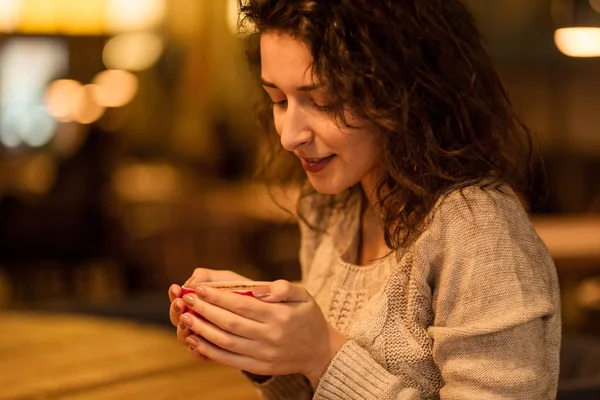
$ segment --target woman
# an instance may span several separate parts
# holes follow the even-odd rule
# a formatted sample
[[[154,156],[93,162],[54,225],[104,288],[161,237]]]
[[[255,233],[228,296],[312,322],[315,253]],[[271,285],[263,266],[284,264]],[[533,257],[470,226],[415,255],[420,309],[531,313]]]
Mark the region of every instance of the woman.
[[[259,111],[260,127],[282,152],[275,151],[266,169],[289,178],[295,174],[274,161],[291,156],[291,168],[302,166],[304,189],[296,207],[302,235],[300,258],[303,276],[302,287],[281,280],[255,290],[256,299],[202,288],[181,300],[181,287],[172,285],[170,319],[178,328],[178,337],[198,359],[210,359],[245,371],[265,399],[555,399],[560,341],[560,306],[556,271],[546,248],[533,229],[520,199],[533,157],[531,133],[515,114],[483,45],[473,17],[461,0],[248,0],[240,7],[244,18],[256,27],[257,52],[249,51],[250,63],[256,63],[268,105]],[[209,281],[245,279],[228,271],[196,270],[194,278]],[[182,311],[185,304],[205,317],[205,321]]]

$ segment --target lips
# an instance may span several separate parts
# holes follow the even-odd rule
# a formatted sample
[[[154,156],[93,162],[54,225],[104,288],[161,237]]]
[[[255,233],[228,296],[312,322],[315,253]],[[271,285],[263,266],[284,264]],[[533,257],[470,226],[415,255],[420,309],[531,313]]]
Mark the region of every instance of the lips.
[[[317,173],[321,171],[326,168],[336,155],[334,154],[324,158],[301,158],[302,165],[304,169],[308,172],[313,173]]]

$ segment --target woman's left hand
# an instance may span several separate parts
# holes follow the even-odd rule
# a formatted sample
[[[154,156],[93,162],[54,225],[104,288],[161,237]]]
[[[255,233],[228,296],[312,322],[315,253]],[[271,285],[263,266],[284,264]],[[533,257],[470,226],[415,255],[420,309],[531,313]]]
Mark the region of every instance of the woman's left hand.
[[[283,280],[279,280],[254,290],[256,298],[210,288],[196,289],[196,295],[187,295],[183,297],[184,302],[207,320],[202,320],[189,313],[183,314],[180,320],[197,334],[187,337],[188,343],[194,346],[197,352],[214,361],[259,375],[280,375],[300,373],[308,377],[315,386],[337,352],[346,341],[345,336],[328,324],[320,308],[312,296],[302,287]]]

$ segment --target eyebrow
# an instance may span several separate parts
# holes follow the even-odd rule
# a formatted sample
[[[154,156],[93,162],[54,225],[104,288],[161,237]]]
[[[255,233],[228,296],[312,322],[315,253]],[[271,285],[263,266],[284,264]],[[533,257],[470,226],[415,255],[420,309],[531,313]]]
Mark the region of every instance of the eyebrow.
[[[296,90],[304,92],[312,91],[318,89],[321,85],[314,83],[316,84],[307,85],[303,85],[296,88]],[[261,78],[261,82],[262,86],[278,89],[279,89],[275,84],[267,81]]]

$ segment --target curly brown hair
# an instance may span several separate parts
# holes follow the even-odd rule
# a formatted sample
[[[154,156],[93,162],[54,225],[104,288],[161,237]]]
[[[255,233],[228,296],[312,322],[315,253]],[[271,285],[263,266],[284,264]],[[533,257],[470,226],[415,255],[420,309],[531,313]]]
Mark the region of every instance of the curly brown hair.
[[[343,108],[351,109],[357,116],[372,122],[382,134],[382,154],[380,160],[386,172],[377,186],[376,193],[382,211],[386,245],[394,250],[406,245],[427,227],[428,217],[437,200],[450,190],[475,185],[499,190],[505,183],[519,193],[526,189],[528,175],[533,165],[534,143],[532,134],[515,111],[486,50],[474,16],[462,0],[240,0],[241,23],[249,22],[257,29],[249,38],[248,61],[260,78],[260,51],[257,40],[263,32],[275,31],[288,34],[306,44],[312,56],[312,73],[316,80],[325,85],[334,102],[333,117],[344,123]],[[292,179],[300,184],[307,182],[296,158],[281,148],[273,123],[272,105],[264,92],[257,113],[260,126],[271,140],[265,171],[276,173],[268,178],[274,183]],[[308,189],[303,195],[311,195]]]

